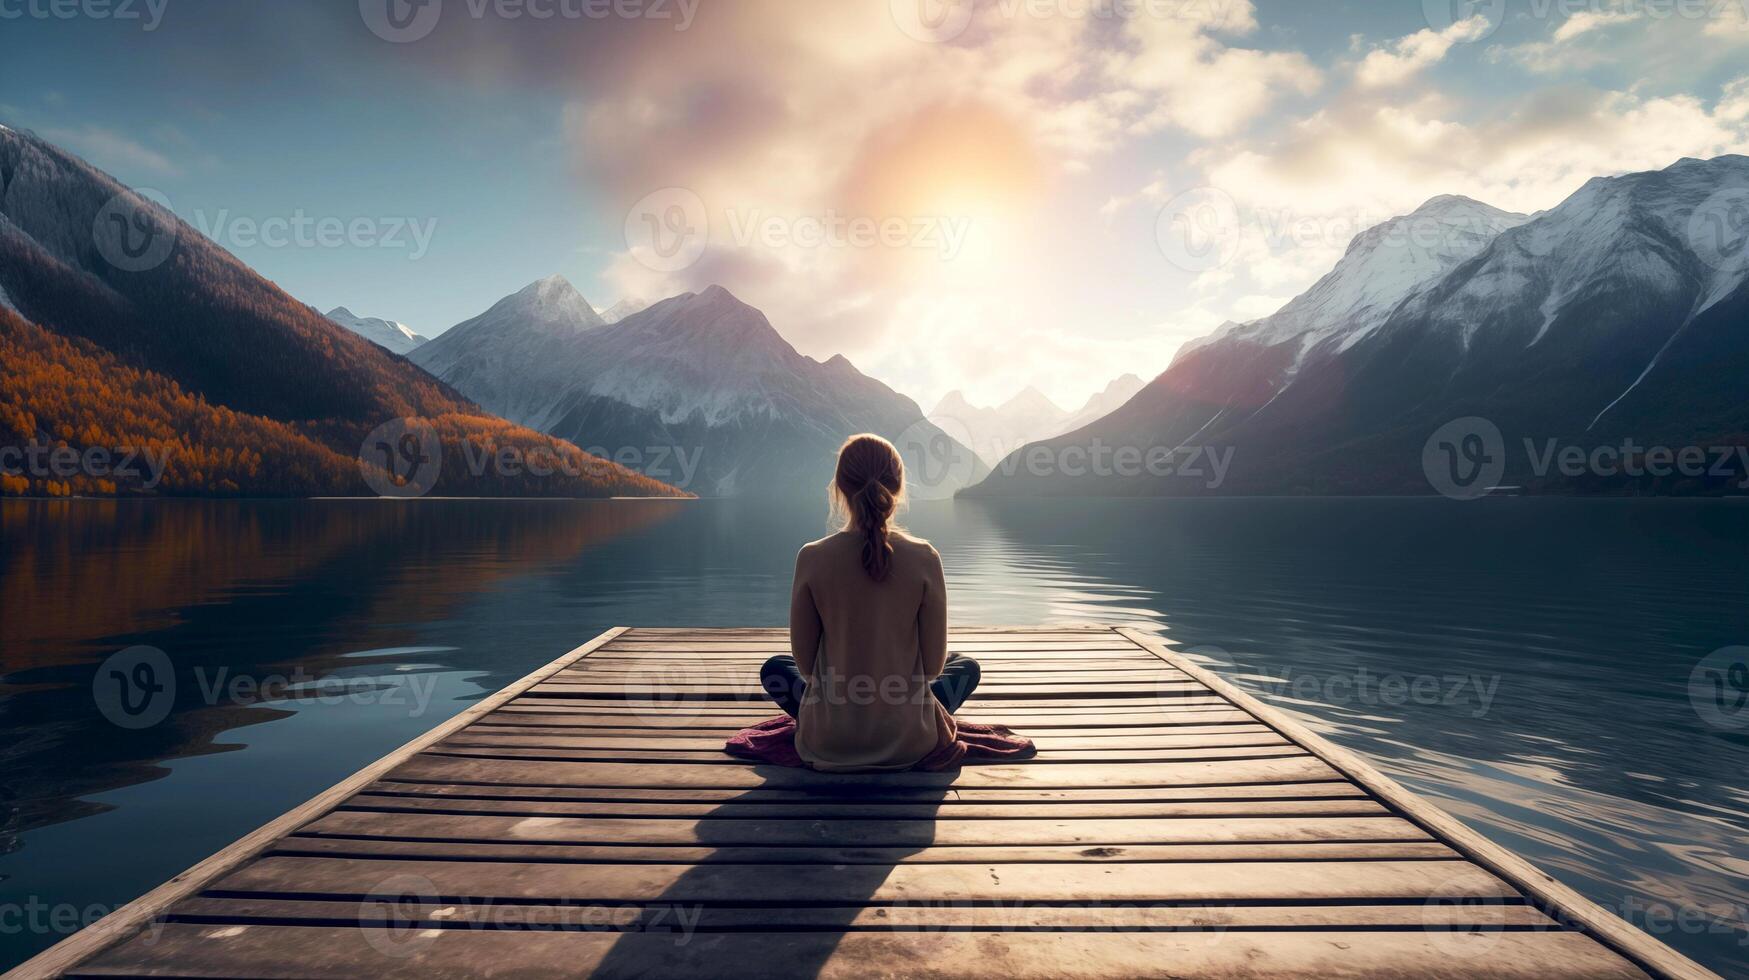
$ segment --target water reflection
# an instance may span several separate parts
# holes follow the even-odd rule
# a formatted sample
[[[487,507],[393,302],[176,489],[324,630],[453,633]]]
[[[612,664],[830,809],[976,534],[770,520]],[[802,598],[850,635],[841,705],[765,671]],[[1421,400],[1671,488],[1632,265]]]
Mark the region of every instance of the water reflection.
[[[916,504],[907,522],[944,552],[957,623],[1139,622],[1342,741],[1600,902],[1647,925],[1649,902],[1711,910],[1708,929],[1662,937],[1724,973],[1749,969],[1742,910],[1749,905],[1749,737],[1705,726],[1689,702],[1689,672],[1708,651],[1749,641],[1749,508],[1730,502],[1516,499],[1459,503],[1440,500],[977,501]],[[824,505],[806,502],[0,502],[0,785],[10,797],[0,900],[119,904],[447,716],[612,624],[723,626],[781,624],[796,545],[824,531]],[[107,723],[91,698],[96,663],[130,643],[163,648],[181,673],[308,682],[271,700],[205,696],[198,684],[181,683],[169,720],[136,733]],[[368,698],[320,698],[337,682],[365,692],[425,692],[423,711]],[[54,941],[55,935],[0,936],[0,964]]]

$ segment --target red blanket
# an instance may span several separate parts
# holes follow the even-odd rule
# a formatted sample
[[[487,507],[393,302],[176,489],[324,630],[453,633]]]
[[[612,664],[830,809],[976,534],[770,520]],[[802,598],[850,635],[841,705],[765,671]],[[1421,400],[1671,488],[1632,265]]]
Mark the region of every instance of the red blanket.
[[[966,763],[993,763],[1026,759],[1036,755],[1036,747],[1030,739],[1016,734],[1004,726],[957,722],[958,738],[953,742],[938,748],[912,768],[920,770],[935,771],[955,768]],[[806,767],[794,746],[795,720],[787,715],[769,719],[739,732],[727,740],[724,750],[731,755],[756,762],[791,767]]]

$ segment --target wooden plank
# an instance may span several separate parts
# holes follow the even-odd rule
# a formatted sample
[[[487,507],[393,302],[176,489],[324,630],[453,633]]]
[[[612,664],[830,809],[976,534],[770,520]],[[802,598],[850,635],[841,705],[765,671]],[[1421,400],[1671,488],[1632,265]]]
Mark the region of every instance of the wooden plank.
[[[529,863],[385,860],[267,856],[225,877],[209,890],[223,895],[318,896],[343,900],[367,898],[391,879],[412,879],[446,899],[473,897],[512,901],[549,901],[569,898],[600,902],[741,903],[754,896],[763,904],[787,902],[876,904],[968,901],[1133,903],[1162,902],[1310,901],[1314,902],[1498,900],[1509,891],[1493,876],[1466,862],[1395,861],[1049,865],[1033,864],[904,864],[858,872],[814,864],[798,865],[777,876],[764,866],[720,863],[660,865],[572,865]]]
[[[440,741],[514,699],[521,693],[627,631],[616,626],[474,704],[283,815],[266,824],[137,899],[103,917],[99,922],[70,937],[5,975],[56,976],[109,945],[133,935],[171,904],[200,890],[211,881],[236,869],[285,836],[412,758],[429,745]]]
[[[713,751],[721,753],[724,739],[714,735],[686,736],[610,736],[578,733],[574,729],[529,727],[490,727],[475,725],[440,744],[447,746],[465,745],[475,747],[502,746],[561,748],[617,749],[648,752],[671,751]],[[1117,736],[1067,737],[1059,735],[1038,735],[1033,739],[1041,750],[1167,748],[1285,745],[1292,744],[1278,734],[1262,726],[1218,726],[1213,731],[1199,730],[1161,734]]]
[[[570,678],[549,680],[531,691],[532,695],[549,698],[562,696],[571,697],[631,698],[656,696],[664,700],[697,696],[704,700],[722,701],[742,700],[768,702],[768,695],[756,682],[720,683],[686,678],[658,679],[640,677],[623,682]],[[1069,683],[1015,683],[993,678],[979,684],[978,690],[988,697],[1023,698],[1034,697],[1071,698],[1078,689],[1113,697],[1125,694],[1154,699],[1181,695],[1193,696],[1207,693],[1201,685],[1181,681],[1137,682],[1133,681]]]
[[[272,853],[291,855],[547,863],[646,864],[777,864],[876,865],[966,863],[1085,864],[1127,863],[1132,864],[1232,862],[1319,862],[1369,860],[1456,861],[1459,856],[1444,844],[1433,842],[1191,844],[988,846],[872,847],[739,847],[668,845],[571,845],[477,842],[454,842],[305,837],[294,834],[275,845]]]
[[[1131,647],[1121,640],[1100,638],[1079,639],[1038,638],[1021,636],[1006,638],[972,639],[950,636],[948,650],[1009,652],[1038,650],[1061,654],[1071,652],[1128,652]],[[613,645],[612,650],[685,654],[735,653],[791,653],[788,638],[777,639],[719,640],[622,640]]]
[[[955,788],[950,797],[932,789],[881,784],[858,788],[806,785],[787,788],[728,789],[702,788],[502,786],[413,782],[385,779],[373,783],[363,792],[398,795],[530,800],[785,803],[806,806],[823,803],[854,801],[857,805],[872,806],[888,803],[945,802],[1030,804],[1053,802],[1085,803],[1182,801],[1223,802],[1263,799],[1371,799],[1364,790],[1348,781],[1192,786],[1050,789],[1024,789],[1011,787]]]
[[[1256,720],[1240,712],[1215,710],[1196,713],[1178,712],[1149,712],[1110,714],[1073,714],[1035,713],[1020,718],[998,710],[981,713],[970,707],[958,713],[959,720],[1003,724],[1027,735],[1075,733],[1094,734],[1103,731],[1121,733],[1142,730],[1168,732],[1182,728],[1197,728],[1227,725],[1243,727],[1255,725]],[[526,712],[496,712],[490,727],[558,727],[605,732],[664,734],[700,732],[728,736],[745,727],[775,716],[775,711],[749,713],[741,716],[691,715],[667,719],[651,713],[621,711],[613,714],[568,711],[561,708]]]
[[[1320,760],[1308,757],[1274,760],[1139,763],[1118,765],[1033,763],[970,767],[952,772],[825,773],[779,767],[705,766],[656,767],[636,764],[554,762],[529,760],[513,765],[487,760],[419,755],[407,761],[389,773],[395,779],[494,785],[701,787],[751,788],[792,786],[841,787],[893,786],[930,787],[944,792],[969,787],[1070,788],[1074,787],[1228,785],[1238,783],[1283,783],[1325,781],[1337,778],[1336,771]]]
[[[1429,802],[1397,784],[1359,756],[1328,741],[1282,711],[1265,704],[1219,676],[1170,650],[1156,637],[1141,630],[1121,629],[1120,633],[1201,681],[1205,685],[1315,754],[1319,758],[1490,871],[1585,930],[1644,969],[1668,976],[1701,979],[1715,976],[1662,943],[1655,940],[1511,852],[1490,841]]]
[[[1000,931],[1045,932],[1065,930],[1125,931],[1298,929],[1455,928],[1465,930],[1560,930],[1561,926],[1536,909],[1522,904],[1449,903],[1339,906],[1183,904],[1153,905],[1088,904],[1073,906],[981,906],[946,903],[881,906],[726,907],[698,906],[685,925],[700,932],[759,929],[774,931],[835,930]],[[409,901],[394,904],[255,898],[194,898],[178,905],[174,922],[247,923],[295,923],[422,928],[526,928],[588,930],[664,931],[681,924],[660,914],[666,905],[589,903],[508,905]]]
[[[1586,937],[1562,932],[1363,931],[1154,933],[1144,932],[727,932],[693,936],[685,943],[662,933],[448,929],[422,931],[410,940],[406,930],[378,931],[348,927],[169,925],[150,943],[132,940],[101,966],[82,969],[80,976],[174,975],[195,977],[332,978],[355,980],[363,963],[374,980],[418,980],[461,972],[489,975],[514,962],[519,978],[663,976],[768,977],[777,972],[826,980],[861,980],[873,976],[988,978],[992,980],[1086,980],[1159,975],[1165,965],[1180,980],[1295,977],[1358,978],[1442,976],[1497,980],[1546,980],[1564,977],[1622,980],[1643,974]]]
[[[971,713],[1018,718],[1095,718],[1109,716],[1197,717],[1212,714],[1236,714],[1239,710],[1214,697],[1178,698],[1157,701],[1138,699],[1095,705],[1077,704],[1073,701],[998,701],[984,700],[975,695],[959,712],[962,717]],[[615,699],[597,700],[524,697],[503,711],[508,715],[515,712],[544,711],[562,714],[621,714],[628,717],[656,714],[681,720],[699,717],[765,718],[781,713],[775,704],[763,701],[727,702],[688,702]]]
[[[778,820],[719,818],[619,819],[600,817],[536,817],[336,810],[299,830],[303,836],[337,836],[416,840],[549,842],[573,844],[623,843],[743,846],[807,845],[858,846],[1002,845],[1195,843],[1424,841],[1431,838],[1415,825],[1392,816],[1352,817],[1243,817],[1155,819],[1044,819],[864,820],[852,819]]]
[[[961,802],[873,804],[862,802],[814,803],[799,807],[792,803],[689,802],[640,802],[472,800],[449,797],[416,797],[363,793],[349,799],[339,812],[433,812],[453,814],[635,818],[680,818],[791,820],[851,819],[876,820],[929,820],[1046,818],[1056,820],[1087,818],[1131,818],[1295,816],[1386,816],[1390,812],[1371,799],[1299,800],[1263,800],[1231,802],[1096,803],[1055,802],[1026,805],[965,803]]]
[[[1095,670],[1050,670],[983,667],[983,680],[1015,684],[1065,684],[1079,687],[1124,681],[1168,681],[1185,682],[1189,676],[1175,669],[1151,668],[1136,669],[1111,666]],[[591,666],[561,671],[555,679],[570,682],[584,680],[623,683],[649,678],[667,681],[683,679],[730,683],[757,681],[757,669],[670,669],[635,667]]]
[[[464,735],[472,736],[555,736],[585,740],[594,746],[693,748],[709,746],[721,748],[726,736],[739,730],[739,726],[725,725],[661,730],[521,722],[514,720],[501,723],[487,720],[472,725]],[[1280,739],[1271,729],[1255,723],[1227,723],[1223,724],[1096,728],[1056,728],[1030,733],[1039,745],[1066,748],[1085,748],[1116,743],[1156,747],[1175,744],[1202,744],[1205,739],[1262,736]]]
[[[445,743],[430,749],[429,754],[450,757],[486,758],[518,762],[529,760],[591,762],[651,762],[672,765],[731,766],[749,767],[755,764],[725,754],[720,748],[706,751],[641,752],[634,750],[609,750],[455,746]],[[1138,749],[1121,751],[1108,749],[1058,751],[1038,758],[1047,763],[1058,764],[1073,762],[1102,763],[1282,758],[1308,755],[1300,746],[1284,743],[1277,746]]]
[[[962,710],[1012,710],[1036,713],[1045,712],[1092,714],[1123,711],[1240,710],[1211,692],[1153,700],[1133,697],[1108,698],[1089,692],[1073,695],[1037,696],[1015,699],[988,696],[980,691],[974,693]],[[778,711],[775,704],[761,696],[734,701],[701,701],[696,704],[682,705],[671,698],[628,698],[618,695],[598,698],[570,697],[552,697],[531,691],[507,706],[506,710],[544,709],[574,711],[600,709],[613,710],[658,708],[680,710],[690,713],[716,712],[729,714]]]

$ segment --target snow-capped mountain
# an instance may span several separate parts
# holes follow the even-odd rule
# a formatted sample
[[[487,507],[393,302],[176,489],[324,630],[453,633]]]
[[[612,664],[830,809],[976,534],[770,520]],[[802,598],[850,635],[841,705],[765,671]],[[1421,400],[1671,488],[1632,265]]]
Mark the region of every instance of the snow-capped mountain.
[[[925,420],[915,403],[860,372],[841,356],[822,362],[799,354],[760,313],[718,286],[665,299],[610,326],[562,279],[538,282],[414,351],[413,360],[491,411],[636,465],[703,494],[723,495],[796,489],[812,494],[826,486],[836,448],[851,433],[872,430],[900,442],[922,491],[933,485],[948,493],[983,474],[972,455]]]
[[[428,340],[403,323],[379,318],[358,316],[342,305],[324,314],[328,319],[378,345],[394,353],[405,355]]]
[[[1600,445],[1632,438],[1637,445],[1687,446],[1741,440],[1749,420],[1749,291],[1742,228],[1730,225],[1731,202],[1749,199],[1749,157],[1727,156],[1708,161],[1684,160],[1665,170],[1594,179],[1555,208],[1526,219],[1460,198],[1443,198],[1358,236],[1335,270],[1270,318],[1224,329],[1181,352],[1167,371],[1109,417],[1051,445],[1135,446],[1142,450],[1202,447],[1232,451],[1230,471],[1217,489],[1198,479],[1090,475],[1073,479],[999,468],[975,493],[1432,492],[1422,462],[1427,439],[1444,423],[1473,416],[1486,419],[1502,432],[1506,484],[1558,489],[1561,480],[1536,465],[1525,444]]]
[[[1435,197],[1410,214],[1390,219],[1357,235],[1338,264],[1315,285],[1270,316],[1243,324],[1228,324],[1206,338],[1186,344],[1179,356],[1226,340],[1261,346],[1295,345],[1295,365],[1329,341],[1337,352],[1354,344],[1381,326],[1403,300],[1483,250],[1501,232],[1529,221],[1531,216],[1503,211],[1463,196]]]
[[[554,275],[535,282],[502,299],[477,316],[456,325],[408,355],[416,363],[494,413],[528,425],[550,402],[550,390],[568,384],[573,377],[569,365],[577,336],[606,325],[591,305],[563,276]]]

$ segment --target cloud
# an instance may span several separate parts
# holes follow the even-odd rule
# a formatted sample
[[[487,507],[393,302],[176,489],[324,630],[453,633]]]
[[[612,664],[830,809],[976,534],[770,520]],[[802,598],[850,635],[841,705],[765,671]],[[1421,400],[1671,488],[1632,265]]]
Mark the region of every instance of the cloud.
[[[1167,200],[1173,192],[1171,184],[1163,171],[1156,171],[1149,182],[1131,194],[1110,194],[1097,211],[1101,216],[1109,220],[1121,212],[1138,205],[1158,204]]]
[[[1667,83],[1686,76],[1696,77],[1720,63],[1740,58],[1738,48],[1749,43],[1749,17],[1745,0],[1711,0],[1699,5],[1630,4],[1617,8],[1577,11],[1558,23],[1547,40],[1489,48],[1486,57],[1494,63],[1513,63],[1533,73],[1550,76],[1629,66],[1634,70],[1628,81],[1659,79]],[[1627,24],[1636,25],[1632,31],[1611,30]]]
[[[1235,259],[1198,279],[1206,304],[1237,321],[1257,316],[1267,297],[1290,296],[1303,290],[1336,263],[1353,236],[1371,225],[1410,211],[1439,194],[1463,194],[1507,210],[1529,213],[1554,206],[1593,177],[1666,167],[1683,157],[1749,152],[1749,75],[1727,83],[1712,104],[1691,95],[1656,96],[1575,86],[1547,88],[1488,115],[1466,119],[1462,107],[1435,93],[1408,99],[1375,97],[1357,89],[1270,140],[1236,142],[1199,151],[1194,159],[1210,185],[1228,192],[1237,203],[1242,222]]]
[[[1477,14],[1439,31],[1425,29],[1398,40],[1386,47],[1376,48],[1368,53],[1357,66],[1355,74],[1356,82],[1362,87],[1377,88],[1401,84],[1442,60],[1454,45],[1481,39],[1491,30],[1492,24],[1485,14]]]
[[[1574,12],[1556,28],[1552,40],[1559,45],[1582,35],[1621,24],[1630,23],[1640,20],[1645,15],[1643,10],[1627,10],[1613,11],[1600,9]]]
[[[1131,132],[1148,132],[1172,125],[1204,138],[1221,137],[1237,131],[1258,116],[1282,93],[1312,94],[1322,82],[1322,74],[1299,52],[1271,52],[1229,47],[1204,31],[1207,25],[1187,18],[1137,17],[1125,22],[1128,45],[1110,54],[1104,70],[1108,80],[1123,80],[1117,89],[1147,96],[1147,107],[1130,125]],[[1248,4],[1236,20],[1226,22],[1229,30],[1250,31],[1257,26]]]
[[[1724,0],[1715,10],[1715,15],[1707,20],[1703,33],[1711,37],[1722,38],[1739,43],[1749,40],[1749,0]]]
[[[1303,55],[1236,46],[1258,27],[1250,0],[1139,5],[1128,19],[1098,14],[1123,5],[978,4],[964,33],[945,44],[923,43],[894,26],[886,3],[830,4],[799,18],[788,5],[751,1],[701,10],[699,24],[685,35],[637,35],[638,58],[610,52],[614,68],[579,68],[547,39],[519,39],[532,53],[501,56],[519,74],[542,68],[588,74],[564,111],[564,128],[579,179],[606,202],[609,224],[658,188],[683,187],[704,202],[709,240],[696,264],[670,273],[645,267],[630,250],[613,258],[607,278],[626,295],[656,296],[718,282],[759,308],[805,354],[844,353],[866,369],[891,367],[927,388],[938,375],[957,374],[953,388],[995,377],[1027,383],[1019,364],[1045,378],[1079,377],[1081,393],[1103,385],[1125,360],[1118,343],[1075,343],[1081,325],[1042,327],[1029,291],[1041,270],[1060,266],[1061,232],[1046,212],[1076,180],[1159,133],[1205,138],[1241,133],[1283,98],[1315,92],[1322,76]],[[949,257],[932,247],[810,247],[737,239],[733,229],[767,221],[789,229],[834,216],[965,227],[964,247]],[[1037,358],[1009,346],[988,350],[993,323],[1038,329]],[[992,298],[1028,294],[1012,311]],[[927,358],[887,354],[888,349],[929,351]],[[1155,341],[1132,341],[1132,356]],[[1107,216],[1129,202],[1112,201]]]

